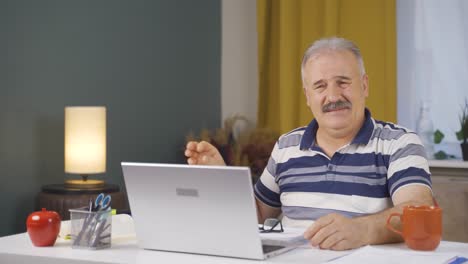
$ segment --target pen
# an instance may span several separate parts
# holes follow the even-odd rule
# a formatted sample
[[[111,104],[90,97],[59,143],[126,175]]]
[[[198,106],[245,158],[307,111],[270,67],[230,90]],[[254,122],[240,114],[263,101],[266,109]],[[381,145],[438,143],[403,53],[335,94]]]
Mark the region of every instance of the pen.
[[[93,209],[93,203],[92,199],[89,199],[88,213],[83,222],[82,228],[73,242],[73,245],[80,245],[82,237],[84,236],[89,223],[90,222],[92,218],[92,214],[91,213]]]
[[[459,264],[468,263],[468,258],[463,257],[459,256],[457,256],[451,259],[446,263],[450,264]]]
[[[107,221],[106,217],[97,223],[90,240],[90,246],[95,248],[100,240],[100,237],[104,229],[103,227],[104,227]]]

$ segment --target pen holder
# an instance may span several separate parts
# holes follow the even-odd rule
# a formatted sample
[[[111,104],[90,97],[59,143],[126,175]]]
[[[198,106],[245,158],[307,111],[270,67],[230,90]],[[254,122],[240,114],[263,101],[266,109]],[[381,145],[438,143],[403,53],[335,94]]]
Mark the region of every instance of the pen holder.
[[[81,208],[77,209],[69,209],[71,221],[71,230],[72,248],[97,249],[109,248],[111,245],[111,240],[112,218],[111,210],[99,211],[90,211],[85,208]]]

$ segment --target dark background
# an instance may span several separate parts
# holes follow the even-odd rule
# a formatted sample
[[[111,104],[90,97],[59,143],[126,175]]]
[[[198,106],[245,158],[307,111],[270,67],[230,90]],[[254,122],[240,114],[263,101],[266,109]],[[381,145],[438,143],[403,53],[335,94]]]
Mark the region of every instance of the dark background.
[[[198,131],[202,128],[214,128],[220,125],[220,49],[221,27],[220,0],[161,0],[157,1],[129,0],[0,0],[0,236],[23,232],[27,216],[36,209],[36,196],[44,184],[63,183],[65,177],[63,160],[64,124],[64,107],[70,105],[102,105],[107,107],[107,172],[99,176],[109,183],[114,183],[124,187],[120,161],[184,163],[183,150],[186,135],[190,130]]]

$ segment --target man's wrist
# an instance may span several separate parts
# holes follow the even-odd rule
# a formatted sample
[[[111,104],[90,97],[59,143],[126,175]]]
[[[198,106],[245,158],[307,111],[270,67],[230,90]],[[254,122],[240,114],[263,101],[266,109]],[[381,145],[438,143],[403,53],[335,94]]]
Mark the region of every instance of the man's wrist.
[[[361,233],[360,240],[360,246],[363,246],[372,244],[373,237],[372,239],[372,237],[374,233],[373,230],[373,223],[368,215],[363,217],[359,217],[355,218],[356,221],[359,227],[360,233]]]

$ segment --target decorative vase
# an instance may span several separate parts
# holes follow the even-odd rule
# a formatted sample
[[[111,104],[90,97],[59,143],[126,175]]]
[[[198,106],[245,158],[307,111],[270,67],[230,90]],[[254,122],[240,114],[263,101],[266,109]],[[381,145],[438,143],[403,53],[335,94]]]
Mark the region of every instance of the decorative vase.
[[[461,143],[462,155],[464,161],[468,161],[468,143]]]
[[[60,217],[58,213],[54,211],[48,211],[44,208],[42,208],[42,211],[32,212],[28,217],[26,223],[27,231],[32,242],[34,246],[42,247],[45,246],[52,246],[54,245],[60,230],[61,221]]]
[[[417,125],[416,130],[424,146],[426,154],[428,159],[434,159],[434,147],[433,143],[434,141],[433,137],[434,133],[433,124],[431,117],[430,108],[428,102],[424,102],[420,109],[420,113]]]

